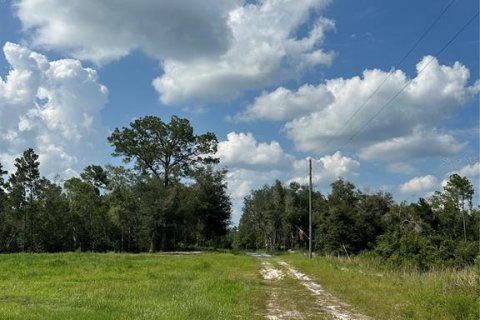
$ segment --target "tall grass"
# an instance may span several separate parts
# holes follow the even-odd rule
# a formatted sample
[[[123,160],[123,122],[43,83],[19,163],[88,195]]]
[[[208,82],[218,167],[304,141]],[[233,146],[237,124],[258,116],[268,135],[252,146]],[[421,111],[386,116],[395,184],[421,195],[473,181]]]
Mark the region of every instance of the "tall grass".
[[[439,268],[426,272],[419,272],[406,268],[402,270],[397,270],[389,268],[375,260],[363,257],[346,258],[326,257],[315,257],[312,261],[301,255],[285,255],[284,258],[300,268],[305,272],[312,275],[329,291],[355,306],[360,311],[377,319],[412,319],[441,320],[454,319],[473,320],[479,319],[479,306],[478,273],[475,267],[464,268],[460,270],[443,268]]]
[[[173,319],[254,319],[259,309],[263,304],[264,294],[258,274],[257,263],[253,258],[244,255],[218,254],[211,253],[197,256],[167,256],[153,255],[64,253],[66,254],[22,254],[0,255],[0,319]]]

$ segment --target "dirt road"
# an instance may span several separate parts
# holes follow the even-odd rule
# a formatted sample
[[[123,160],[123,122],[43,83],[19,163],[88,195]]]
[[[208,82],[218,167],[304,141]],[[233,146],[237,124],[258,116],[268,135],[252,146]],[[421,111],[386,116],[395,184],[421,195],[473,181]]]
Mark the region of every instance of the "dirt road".
[[[351,320],[366,320],[371,318],[360,314],[353,311],[353,308],[328,292],[318,283],[314,281],[311,277],[301,272],[283,260],[266,256],[260,256],[262,267],[260,272],[270,292],[266,307],[265,319],[273,320],[296,319],[328,319]]]

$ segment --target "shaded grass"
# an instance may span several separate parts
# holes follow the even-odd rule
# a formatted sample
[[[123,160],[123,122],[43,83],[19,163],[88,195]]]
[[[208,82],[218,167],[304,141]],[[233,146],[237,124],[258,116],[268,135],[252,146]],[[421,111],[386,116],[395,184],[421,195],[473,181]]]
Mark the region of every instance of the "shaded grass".
[[[366,259],[356,258],[351,260],[328,257],[316,257],[310,261],[303,255],[284,255],[283,258],[315,278],[325,289],[346,302],[351,304],[361,312],[377,319],[408,319],[445,320],[456,319],[469,320],[479,319],[479,304],[477,288],[478,284],[478,276],[473,267],[460,270],[440,270],[422,273],[416,272],[404,272],[389,270],[373,265]]]
[[[251,257],[240,255],[210,253],[197,256],[175,256],[83,253],[67,253],[63,254],[22,254],[0,255],[0,319],[209,319],[253,319],[263,305],[266,293],[258,273],[258,261]]]

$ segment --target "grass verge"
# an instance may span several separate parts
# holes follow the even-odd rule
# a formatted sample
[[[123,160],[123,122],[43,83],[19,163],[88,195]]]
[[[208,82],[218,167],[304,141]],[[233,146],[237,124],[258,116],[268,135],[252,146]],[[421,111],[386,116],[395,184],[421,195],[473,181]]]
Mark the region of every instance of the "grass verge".
[[[478,274],[473,267],[460,270],[442,270],[423,273],[415,272],[402,272],[383,269],[373,265],[367,260],[362,258],[344,259],[329,257],[315,257],[310,260],[303,255],[295,254],[281,256],[287,261],[313,277],[327,290],[344,301],[351,304],[359,311],[376,319],[405,319],[448,320],[452,319],[473,320],[479,319]]]

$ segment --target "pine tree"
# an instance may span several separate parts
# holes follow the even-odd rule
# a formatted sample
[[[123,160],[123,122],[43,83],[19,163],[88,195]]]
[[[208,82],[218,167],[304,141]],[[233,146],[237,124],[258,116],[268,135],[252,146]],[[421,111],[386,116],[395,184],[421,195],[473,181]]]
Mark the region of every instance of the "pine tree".
[[[36,234],[36,215],[37,211],[35,207],[35,201],[37,197],[40,178],[38,155],[30,148],[23,152],[22,157],[15,159],[16,172],[12,174],[9,180],[9,190],[11,194],[10,198],[15,209],[18,215],[23,215],[22,237],[21,241],[23,251],[37,251],[37,243],[35,238]]]

